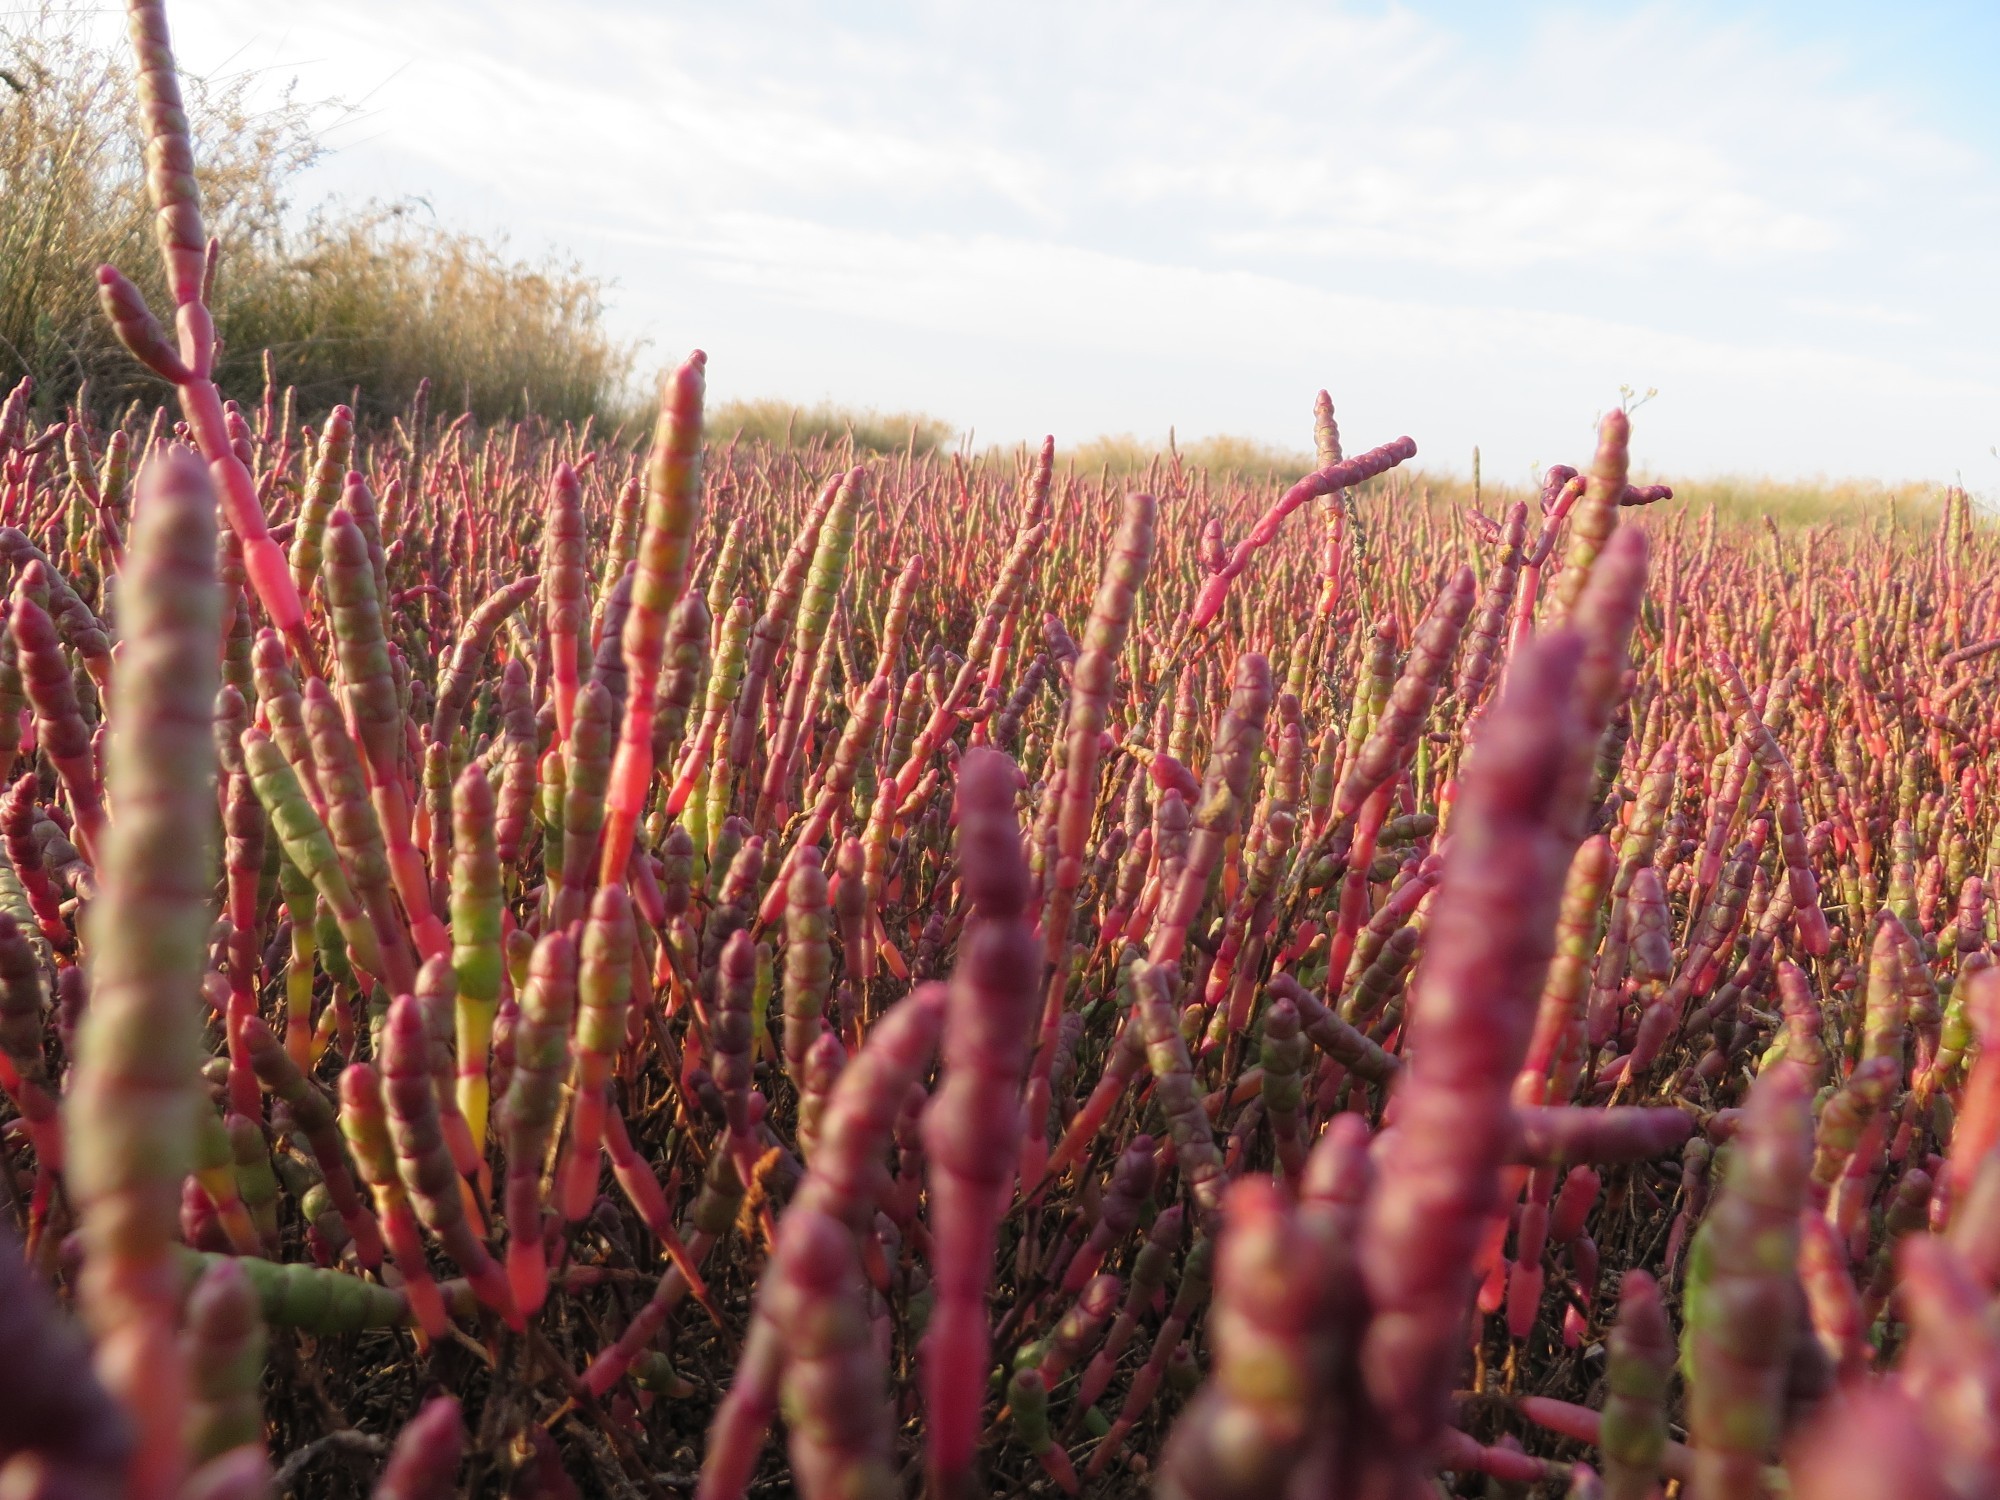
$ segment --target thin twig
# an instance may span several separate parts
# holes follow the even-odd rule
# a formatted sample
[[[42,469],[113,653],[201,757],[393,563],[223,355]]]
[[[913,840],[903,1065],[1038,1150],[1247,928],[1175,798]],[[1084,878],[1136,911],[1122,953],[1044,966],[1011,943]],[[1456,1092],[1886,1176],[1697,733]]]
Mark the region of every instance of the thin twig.
[[[390,1444],[382,1437],[353,1428],[334,1430],[308,1442],[288,1455],[272,1477],[272,1492],[280,1497],[287,1494],[314,1461],[333,1451],[376,1457],[387,1455]]]

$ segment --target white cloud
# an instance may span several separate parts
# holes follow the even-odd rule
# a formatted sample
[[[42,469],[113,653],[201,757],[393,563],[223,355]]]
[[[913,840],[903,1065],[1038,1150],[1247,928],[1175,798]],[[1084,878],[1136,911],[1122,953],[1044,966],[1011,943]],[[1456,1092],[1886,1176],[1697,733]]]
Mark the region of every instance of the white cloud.
[[[1879,303],[1862,303],[1813,298],[1792,298],[1785,305],[1791,310],[1812,318],[1849,321],[1886,327],[1919,327],[1931,321],[1922,314],[1889,307]]]
[[[362,0],[309,10],[241,0],[174,0],[179,47],[190,67],[285,65],[309,90],[369,96],[320,181],[347,194],[429,192],[447,218],[513,230],[517,245],[564,244],[619,278],[614,316],[668,353],[698,337],[710,345],[718,389],[934,408],[999,440],[1041,432],[1236,430],[1299,443],[1312,388],[1328,383],[1369,440],[1408,429],[1432,460],[1455,461],[1477,441],[1502,473],[1571,452],[1621,382],[1662,388],[1637,425],[1654,468],[1984,475],[2000,420],[2000,299],[1982,258],[2000,227],[2000,184],[1988,155],[1926,123],[1921,100],[1893,97],[1838,48],[1661,4],[1612,17],[1525,7],[1512,35],[1474,39],[1413,5],[1329,7],[1296,0],[965,6],[909,0],[828,11],[793,0],[714,6],[610,0],[550,7],[518,0]]]

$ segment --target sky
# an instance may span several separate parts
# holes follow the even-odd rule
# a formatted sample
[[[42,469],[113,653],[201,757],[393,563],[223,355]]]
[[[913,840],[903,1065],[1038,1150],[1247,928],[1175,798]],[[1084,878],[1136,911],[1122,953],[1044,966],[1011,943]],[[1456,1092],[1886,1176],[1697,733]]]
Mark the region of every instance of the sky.
[[[182,65],[211,75],[246,70],[356,105],[299,197],[422,198],[449,225],[505,235],[517,253],[562,252],[610,280],[611,329],[644,342],[647,370],[706,348],[712,394],[933,412],[987,443],[1229,433],[1308,450],[1313,392],[1331,390],[1350,452],[1408,433],[1430,471],[1466,471],[1476,443],[1489,476],[1519,480],[1549,462],[1586,462],[1593,421],[1628,388],[1659,393],[1635,414],[1635,460],[1654,476],[1730,473],[1952,481],[2000,496],[2000,107],[1992,82],[2000,5],[1830,0],[1657,4],[1148,0],[995,4],[636,0],[172,0]]]

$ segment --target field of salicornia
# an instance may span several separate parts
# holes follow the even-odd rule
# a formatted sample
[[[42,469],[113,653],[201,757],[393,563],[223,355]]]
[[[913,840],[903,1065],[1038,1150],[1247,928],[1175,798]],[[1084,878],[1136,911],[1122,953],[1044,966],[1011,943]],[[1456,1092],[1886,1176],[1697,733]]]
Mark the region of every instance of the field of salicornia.
[[[1753,530],[1627,481],[1628,416],[1604,417],[1596,450],[1496,516],[1398,482],[1410,439],[1340,431],[1324,394],[1312,415],[1318,467],[1280,495],[1157,463],[1134,492],[1028,452],[1019,464],[703,438],[704,356],[668,375],[650,448],[543,421],[491,428],[416,405],[381,428],[215,387],[208,241],[159,0],[130,0],[170,320],[106,267],[104,314],[176,405],[33,421],[25,383],[0,408],[0,763],[0,1199],[0,1496],[207,1500],[274,1495],[955,1497],[1029,1493],[1408,1500],[1438,1495],[1970,1500],[2000,1491],[2000,1047],[1993,880],[2000,877],[2000,545],[1957,493],[1919,524]]]

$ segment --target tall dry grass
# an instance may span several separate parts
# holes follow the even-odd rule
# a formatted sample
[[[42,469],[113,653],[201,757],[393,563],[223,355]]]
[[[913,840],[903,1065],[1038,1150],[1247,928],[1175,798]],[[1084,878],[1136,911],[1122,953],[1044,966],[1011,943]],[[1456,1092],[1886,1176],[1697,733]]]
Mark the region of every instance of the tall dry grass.
[[[1943,485],[1916,482],[1894,485],[1867,479],[1780,479],[1767,476],[1730,475],[1686,478],[1671,473],[1648,471],[1634,476],[1635,482],[1670,484],[1675,496],[1667,505],[1701,516],[1712,507],[1720,525],[1762,527],[1767,520],[1787,532],[1817,526],[1929,527],[1937,521],[1945,492]],[[1486,483],[1478,501],[1489,515],[1499,516],[1514,500],[1537,501],[1538,491],[1526,486]],[[1472,485],[1464,477],[1430,475],[1417,471],[1409,481],[1443,497],[1471,499]]]
[[[285,94],[260,104],[256,77],[240,74],[222,79],[185,78],[208,226],[223,244],[214,308],[224,345],[219,381],[237,394],[261,386],[263,350],[274,355],[277,377],[315,407],[358,393],[364,413],[400,410],[427,375],[445,398],[487,420],[531,411],[575,420],[625,405],[634,352],[602,327],[603,284],[572,264],[517,261],[500,245],[445,228],[411,205],[325,206],[303,217],[293,211],[298,176],[322,154],[321,135],[342,107]],[[85,383],[100,406],[158,394],[157,384],[117,346],[98,311],[92,272],[102,262],[116,263],[139,282],[155,306],[166,304],[151,239],[128,53],[75,3],[38,0],[23,9],[0,12],[0,381],[33,376],[45,407],[69,399]]]
[[[1130,476],[1149,470],[1157,463],[1171,464],[1176,457],[1184,468],[1240,480],[1294,479],[1313,468],[1313,456],[1309,449],[1292,450],[1236,435],[1217,435],[1179,443],[1170,431],[1166,444],[1150,443],[1128,434],[1098,436],[1073,447],[1059,447],[1059,456],[1079,472]]]
[[[1714,505],[1722,515],[1760,521],[1765,516],[1786,527],[1831,523],[1888,524],[1933,524],[1945,493],[1941,485],[1920,483],[1888,484],[1873,480],[1829,479],[1778,480],[1765,476],[1724,475],[1673,482],[1677,498],[1697,508]]]
[[[825,402],[807,407],[774,398],[737,400],[720,403],[709,412],[708,430],[722,441],[735,436],[748,443],[766,443],[778,448],[801,448],[818,443],[833,447],[850,440],[855,450],[883,455],[911,451],[921,454],[950,449],[960,436],[957,428],[947,420],[926,414],[852,408]]]

